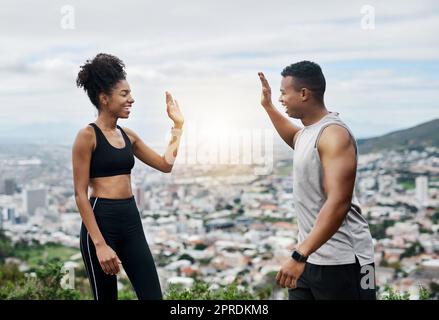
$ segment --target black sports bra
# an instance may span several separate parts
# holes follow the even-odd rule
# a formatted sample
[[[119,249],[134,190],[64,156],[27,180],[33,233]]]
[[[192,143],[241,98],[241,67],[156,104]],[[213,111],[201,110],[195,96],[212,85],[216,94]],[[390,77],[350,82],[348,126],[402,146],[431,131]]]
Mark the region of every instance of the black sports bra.
[[[94,127],[96,138],[96,147],[92,153],[90,164],[90,178],[103,177],[126,174],[130,174],[135,162],[131,142],[129,138],[119,125],[116,126],[118,127],[122,133],[126,145],[122,148],[117,148],[111,145],[99,127],[94,122],[89,124]]]

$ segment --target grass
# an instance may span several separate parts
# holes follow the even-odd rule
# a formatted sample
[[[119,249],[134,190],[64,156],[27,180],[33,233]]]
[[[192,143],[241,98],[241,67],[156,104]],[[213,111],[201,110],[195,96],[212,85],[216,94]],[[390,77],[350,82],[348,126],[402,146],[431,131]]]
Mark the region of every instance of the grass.
[[[13,253],[13,256],[26,261],[30,268],[39,266],[43,263],[45,263],[54,259],[58,259],[63,262],[69,260],[72,255],[79,253],[79,250],[74,248],[66,247],[60,244],[49,243],[44,245],[32,245],[27,247],[21,246],[16,247]]]
[[[415,183],[411,181],[403,181],[405,182],[401,182],[400,185],[406,190],[416,189],[415,188]]]

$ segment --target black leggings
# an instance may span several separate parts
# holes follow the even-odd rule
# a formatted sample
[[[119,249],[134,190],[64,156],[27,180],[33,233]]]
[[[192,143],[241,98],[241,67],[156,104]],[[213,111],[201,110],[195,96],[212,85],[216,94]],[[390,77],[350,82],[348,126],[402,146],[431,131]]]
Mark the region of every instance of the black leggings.
[[[131,282],[139,300],[157,300],[162,299],[162,293],[154,261],[147,243],[143,229],[139,212],[135,202],[134,196],[127,199],[111,199],[90,197],[90,201],[98,226],[106,242],[117,254],[128,277]],[[90,237],[84,224],[82,222],[80,236],[80,248],[83,259],[95,300],[117,300],[118,296],[117,285],[117,276],[104,273],[97,257],[94,245]]]

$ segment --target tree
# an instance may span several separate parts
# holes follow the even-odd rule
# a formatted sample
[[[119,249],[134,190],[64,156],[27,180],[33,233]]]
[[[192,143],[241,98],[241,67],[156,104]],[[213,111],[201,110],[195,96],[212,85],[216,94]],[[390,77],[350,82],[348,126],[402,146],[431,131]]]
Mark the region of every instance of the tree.
[[[181,255],[178,259],[179,260],[188,260],[193,264],[195,261],[195,259],[191,256],[188,254],[185,253]]]
[[[11,255],[13,251],[13,247],[10,241],[6,236],[2,230],[0,230],[0,264],[3,264],[5,260],[5,258]]]
[[[386,231],[387,229],[395,224],[395,221],[386,219],[381,223],[375,224],[370,223],[369,225],[371,234],[373,238],[378,239],[376,240],[382,239],[386,237]]]
[[[438,224],[439,222],[439,209],[432,215],[431,220],[433,224]]]
[[[400,259],[406,258],[407,257],[416,256],[424,252],[424,249],[421,244],[417,241],[412,244],[401,254]]]

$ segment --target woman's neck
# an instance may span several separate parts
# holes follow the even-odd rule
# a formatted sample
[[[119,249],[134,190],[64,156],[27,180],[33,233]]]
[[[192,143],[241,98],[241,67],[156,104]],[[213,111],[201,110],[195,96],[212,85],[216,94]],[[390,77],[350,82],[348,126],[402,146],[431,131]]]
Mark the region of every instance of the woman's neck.
[[[96,121],[96,122],[102,130],[108,131],[112,131],[116,130],[117,126],[117,117],[115,117],[105,112],[100,112]]]

